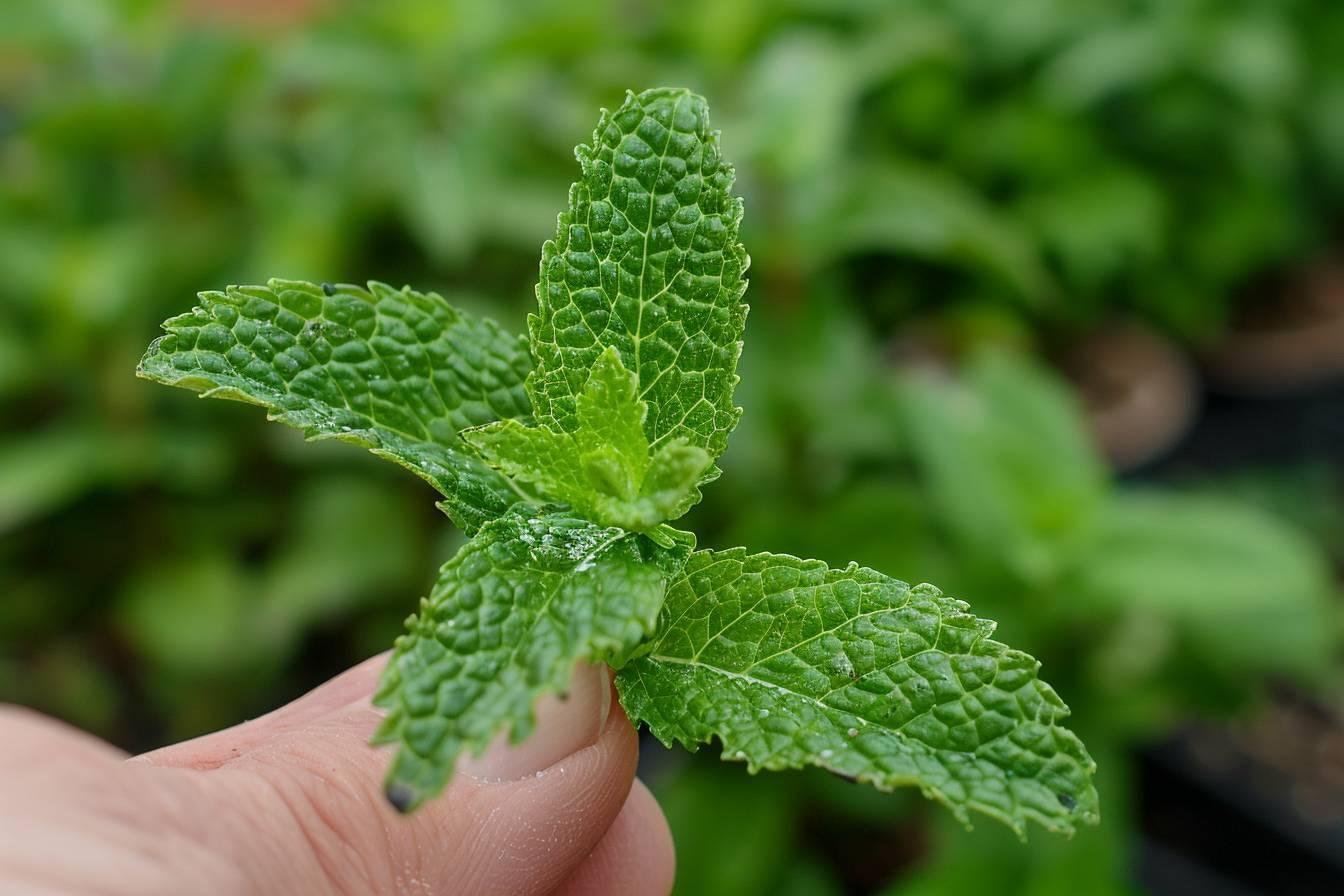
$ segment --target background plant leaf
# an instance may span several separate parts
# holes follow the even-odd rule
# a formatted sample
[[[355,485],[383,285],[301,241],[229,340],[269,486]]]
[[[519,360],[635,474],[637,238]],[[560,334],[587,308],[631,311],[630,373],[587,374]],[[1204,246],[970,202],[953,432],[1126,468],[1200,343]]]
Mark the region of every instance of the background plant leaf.
[[[1072,589],[1077,600],[1088,602],[1089,608],[1124,614],[1144,614],[1171,622],[1208,663],[1238,672],[1289,673],[1308,678],[1329,667],[1344,620],[1334,599],[1327,566],[1309,542],[1277,518],[1225,497],[1165,494],[1147,491],[1120,494],[1106,509],[1094,538],[1079,558]]]

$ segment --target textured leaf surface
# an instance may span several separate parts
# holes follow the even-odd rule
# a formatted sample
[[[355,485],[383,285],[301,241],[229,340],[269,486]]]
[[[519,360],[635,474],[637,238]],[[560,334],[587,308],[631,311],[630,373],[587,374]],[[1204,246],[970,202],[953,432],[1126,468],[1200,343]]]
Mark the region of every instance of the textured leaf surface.
[[[489,523],[442,569],[432,592],[399,640],[373,701],[389,712],[374,741],[400,745],[388,777],[388,797],[405,812],[442,790],[463,750],[482,751],[500,731],[508,729],[516,743],[532,732],[534,704],[542,694],[563,692],[577,660],[619,660],[652,632],[677,555],[623,530],[598,526],[566,513],[529,517],[511,514]]]
[[[709,454],[679,438],[665,444],[653,455],[642,427],[648,408],[637,396],[636,376],[624,367],[617,350],[608,346],[597,359],[576,402],[578,428],[572,433],[528,426],[516,420],[501,421],[463,432],[464,439],[490,464],[514,480],[531,486],[542,499],[567,504],[594,522],[643,532],[683,514],[701,497],[697,486],[710,464]]]
[[[743,205],[731,195],[734,172],[721,158],[717,132],[710,131],[705,100],[685,90],[660,88],[629,96],[615,113],[603,113],[591,144],[576,148],[582,178],[571,188],[569,209],[560,215],[556,237],[544,245],[538,294],[539,312],[528,317],[536,368],[527,383],[538,421],[563,432],[578,428],[576,399],[603,347],[614,346],[637,376],[641,396],[650,406],[643,428],[655,450],[676,438],[720,456],[740,412],[731,402],[746,310],[741,301],[747,257],[737,235]]]
[[[455,309],[439,296],[371,283],[367,289],[271,279],[267,286],[241,286],[201,293],[198,307],[163,324],[167,334],[154,342],[140,364],[139,375],[156,381],[199,391],[205,396],[242,400],[267,407],[270,417],[300,429],[311,439],[335,438],[361,445],[418,473],[445,496],[444,507],[459,525],[471,530],[502,513],[521,496],[497,473],[465,451],[458,434],[462,429],[501,419],[528,419],[529,407],[523,383],[532,365],[525,342],[488,320],[475,318]]]
[[[818,562],[767,554],[749,555],[740,550],[696,552],[669,591],[658,636],[648,653],[626,665],[617,679],[630,718],[643,720],[663,743],[680,742],[692,749],[718,736],[726,758],[746,761],[752,770],[816,766],[887,789],[914,784],[966,822],[969,809],[988,814],[1022,832],[1028,819],[1056,831],[1072,832],[1077,823],[1097,820],[1097,796],[1091,782],[1094,765],[1079,740],[1059,724],[1069,711],[1051,688],[1037,679],[1037,661],[990,639],[993,624],[966,613],[966,606],[925,585],[914,588],[861,566],[835,571]]]

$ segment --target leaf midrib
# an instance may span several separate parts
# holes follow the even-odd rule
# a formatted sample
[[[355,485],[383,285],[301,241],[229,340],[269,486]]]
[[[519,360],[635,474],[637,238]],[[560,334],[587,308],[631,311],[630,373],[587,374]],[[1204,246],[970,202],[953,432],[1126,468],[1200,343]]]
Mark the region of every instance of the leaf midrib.
[[[671,145],[680,106],[689,94],[683,91],[674,102],[668,128],[668,133],[659,156],[658,166],[649,193],[649,209],[643,237],[643,248],[639,281],[639,306],[633,335],[634,345],[634,370],[638,379],[641,369],[640,361],[642,336],[642,320],[646,304],[652,300],[646,298],[646,275],[649,258],[649,242],[656,205],[658,182],[661,178],[667,155]],[[616,290],[619,294],[619,280]],[[640,392],[641,397],[646,393]]]

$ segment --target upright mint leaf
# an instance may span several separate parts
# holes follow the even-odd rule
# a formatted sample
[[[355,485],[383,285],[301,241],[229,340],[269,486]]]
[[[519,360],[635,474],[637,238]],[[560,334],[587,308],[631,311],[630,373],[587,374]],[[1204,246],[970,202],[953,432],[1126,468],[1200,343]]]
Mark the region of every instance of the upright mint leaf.
[[[417,473],[445,495],[444,510],[469,531],[498,516],[523,497],[506,479],[462,449],[459,431],[500,419],[529,420],[529,406],[523,383],[532,365],[524,341],[503,331],[493,321],[475,318],[457,310],[440,297],[370,282],[368,289],[272,279],[267,286],[241,286],[201,293],[198,307],[163,323],[167,333],[152,344],[137,369],[141,377],[202,392],[203,397],[221,397],[258,404],[268,409],[270,418],[301,429],[311,439],[335,438],[358,444]]]
[[[1036,678],[1038,662],[989,638],[994,624],[968,614],[965,605],[926,585],[913,587],[858,565],[835,571],[818,562],[738,550],[694,553],[669,591],[658,635],[645,655],[628,663],[616,679],[626,711],[667,744],[678,741],[693,749],[717,735],[728,758],[746,761],[752,771],[816,765],[884,789],[915,784],[966,823],[969,809],[985,813],[1023,833],[1028,819],[1054,831],[1072,832],[1076,822],[1095,822],[1098,802],[1091,780],[1094,765],[1078,738],[1058,724],[1069,712],[1052,689]]]
[[[628,96],[616,113],[603,112],[591,144],[576,148],[582,178],[571,187],[569,209],[560,215],[555,238],[544,245],[537,294],[540,311],[528,318],[536,367],[526,383],[538,422],[557,431],[572,432],[579,428],[577,399],[602,349],[613,346],[636,375],[640,397],[650,405],[643,428],[654,451],[680,438],[718,458],[741,412],[731,402],[746,312],[742,299],[748,258],[737,237],[743,204],[731,195],[733,168],[721,159],[717,132],[710,130],[705,99],[682,89],[659,88]]]
[[[480,753],[500,731],[508,729],[515,744],[531,733],[535,701],[544,694],[563,692],[577,660],[619,661],[652,632],[665,595],[668,577],[690,550],[665,551],[646,539],[617,528],[603,528],[564,512],[532,517],[513,513],[488,523],[441,571],[432,591],[398,642],[373,701],[390,712],[375,736],[375,742],[400,745],[387,779],[389,797],[404,812],[443,790],[458,756],[467,749]]]
[[[464,439],[491,465],[513,479],[534,488],[541,498],[566,504],[595,522],[642,532],[683,514],[700,498],[698,487],[712,461],[706,451],[678,437],[652,453],[643,429],[648,406],[638,398],[636,376],[624,366],[617,350],[610,346],[599,355],[575,403],[577,427],[571,434],[544,427],[529,427],[516,420],[504,420],[463,432]]]

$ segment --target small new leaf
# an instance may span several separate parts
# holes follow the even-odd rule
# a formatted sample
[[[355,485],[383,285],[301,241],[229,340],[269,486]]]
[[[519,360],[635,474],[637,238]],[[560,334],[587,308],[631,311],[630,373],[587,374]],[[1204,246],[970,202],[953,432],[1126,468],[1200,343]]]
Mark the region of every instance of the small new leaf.
[[[199,306],[164,323],[165,334],[151,345],[136,371],[142,378],[199,391],[203,396],[238,400],[265,406],[270,418],[301,429],[309,439],[338,439],[358,444],[417,473],[444,495],[443,509],[461,526],[471,532],[524,497],[501,476],[467,452],[457,433],[466,428],[501,419],[530,420],[529,403],[522,383],[532,366],[525,343],[488,320],[475,318],[450,306],[441,296],[370,283],[368,289],[272,279],[266,286],[239,286],[199,293]]]
[[[712,462],[707,452],[678,438],[652,452],[642,427],[649,408],[638,396],[638,383],[634,373],[626,369],[617,350],[609,347],[597,359],[575,403],[577,428],[572,432],[556,431],[546,427],[528,427],[516,420],[506,420],[463,432],[464,439],[492,466],[512,479],[526,485],[547,501],[565,504],[598,523],[643,532],[684,514],[700,497],[698,486]]]
[[[518,743],[532,731],[534,703],[544,694],[563,692],[578,660],[618,662],[651,633],[664,597],[671,553],[621,529],[600,527],[566,512],[530,517],[515,513],[490,522],[441,569],[438,580],[398,643],[373,700],[389,713],[375,735],[375,743],[399,745],[387,779],[388,794],[404,812],[443,790],[462,751],[479,753],[504,729]]]
[[[720,155],[718,133],[710,129],[706,100],[684,89],[659,88],[629,95],[617,111],[603,114],[590,144],[576,148],[582,178],[571,187],[569,208],[560,215],[555,238],[544,244],[537,295],[540,310],[528,318],[536,368],[526,383],[538,422],[558,431],[572,432],[580,427],[577,399],[603,349],[615,348],[637,378],[640,398],[650,407],[643,429],[655,451],[679,439],[718,458],[741,412],[732,402],[746,309],[742,302],[748,258],[737,236],[743,203],[732,195],[733,170]]]
[[[965,824],[969,809],[985,813],[1023,833],[1027,820],[1070,834],[1078,822],[1096,822],[1098,797],[1091,781],[1094,765],[1078,738],[1059,724],[1069,711],[1050,687],[1037,679],[1038,662],[991,639],[993,624],[966,613],[967,606],[926,585],[914,587],[860,566],[835,571],[820,562],[740,550],[694,553],[668,593],[658,634],[646,653],[620,671],[617,682],[626,711],[668,745],[678,741],[693,749],[717,736],[726,758],[747,762],[751,771],[816,766],[885,789],[913,785],[945,805]]]

